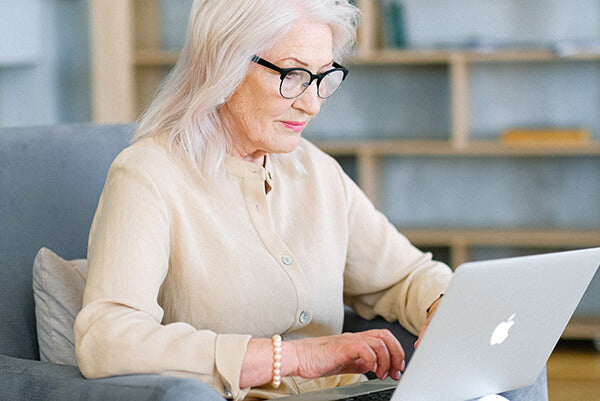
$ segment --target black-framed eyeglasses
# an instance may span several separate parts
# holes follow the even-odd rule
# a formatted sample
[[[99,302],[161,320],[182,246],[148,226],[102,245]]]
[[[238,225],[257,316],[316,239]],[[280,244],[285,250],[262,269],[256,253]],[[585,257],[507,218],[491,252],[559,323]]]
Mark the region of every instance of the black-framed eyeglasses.
[[[320,98],[325,99],[331,96],[337,91],[348,74],[348,70],[344,67],[334,62],[333,68],[320,74],[314,74],[308,70],[303,68],[281,68],[255,55],[254,54],[252,61],[263,66],[280,73],[280,79],[281,81],[279,89],[281,96],[287,99],[293,99],[299,96],[316,80],[317,89],[317,93]]]

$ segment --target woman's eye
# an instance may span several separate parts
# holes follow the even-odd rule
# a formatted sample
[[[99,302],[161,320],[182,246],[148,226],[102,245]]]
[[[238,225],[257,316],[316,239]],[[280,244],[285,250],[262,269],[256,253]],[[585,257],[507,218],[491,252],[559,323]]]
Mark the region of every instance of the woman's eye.
[[[285,77],[286,80],[292,80],[297,81],[302,80],[302,79],[305,74],[304,74],[300,71],[290,71]]]

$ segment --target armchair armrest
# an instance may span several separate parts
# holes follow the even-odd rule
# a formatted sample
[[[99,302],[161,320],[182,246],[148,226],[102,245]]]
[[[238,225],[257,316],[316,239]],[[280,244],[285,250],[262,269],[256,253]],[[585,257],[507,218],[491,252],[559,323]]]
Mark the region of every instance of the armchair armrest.
[[[93,380],[84,379],[77,367],[71,366],[58,365],[37,361],[21,359],[0,355],[0,400],[63,401],[84,400],[145,401],[224,401],[223,397],[209,385],[196,380],[157,375],[132,375]]]

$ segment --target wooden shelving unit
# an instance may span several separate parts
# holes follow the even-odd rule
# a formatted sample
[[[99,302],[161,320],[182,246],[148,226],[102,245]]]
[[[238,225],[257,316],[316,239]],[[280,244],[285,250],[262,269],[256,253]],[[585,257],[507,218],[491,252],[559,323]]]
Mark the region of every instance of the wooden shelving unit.
[[[161,49],[160,9],[158,0],[90,0],[90,18],[92,49],[92,88],[93,118],[96,123],[122,123],[134,121],[149,103],[164,76],[164,68],[170,67],[177,61],[178,53]]]
[[[580,54],[563,58],[550,49],[502,49],[490,51],[453,50],[445,49],[382,49],[378,47],[378,24],[375,0],[357,0],[363,12],[363,22],[359,31],[359,42],[355,53],[348,64],[366,66],[447,66],[450,97],[450,123],[448,141],[397,140],[375,141],[317,141],[317,145],[327,152],[337,156],[348,156],[356,158],[359,184],[375,204],[379,205],[383,188],[380,183],[383,158],[408,156],[469,158],[528,157],[600,157],[600,141],[580,146],[540,146],[534,147],[505,145],[497,141],[473,141],[470,129],[470,78],[472,67],[478,64],[509,63],[571,63],[600,61],[600,54]],[[165,71],[177,61],[178,51],[160,49],[160,12],[157,0],[91,0],[93,56],[94,119],[98,122],[129,122],[136,119],[152,97]],[[490,228],[485,230],[457,229],[429,229],[400,227],[409,239],[419,246],[449,247],[452,267],[469,259],[471,248],[485,246],[517,248],[573,248],[589,246],[600,246],[600,228],[596,230],[511,230]],[[570,325],[572,336],[591,335],[600,336],[600,328],[596,322]]]
[[[470,91],[469,80],[471,67],[476,64],[490,63],[549,63],[587,61],[600,61],[600,54],[581,54],[569,56],[559,56],[554,51],[546,49],[503,49],[482,51],[464,50],[429,49],[409,49],[405,50],[383,49],[370,49],[360,48],[355,57],[351,60],[351,64],[379,66],[384,65],[400,66],[405,65],[445,65],[449,68],[451,119],[451,142],[457,148],[468,147],[470,143],[469,117],[470,113],[469,96]]]

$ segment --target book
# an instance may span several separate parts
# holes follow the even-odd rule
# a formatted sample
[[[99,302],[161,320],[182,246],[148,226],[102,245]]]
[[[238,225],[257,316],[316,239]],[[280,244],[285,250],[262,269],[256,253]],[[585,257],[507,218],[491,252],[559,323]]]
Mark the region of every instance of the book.
[[[590,143],[591,139],[591,135],[588,130],[581,128],[523,128],[519,129],[511,129],[504,131],[501,135],[501,142],[510,145],[584,145]]]
[[[405,20],[403,4],[398,0],[379,0],[378,2],[380,18],[383,22],[383,45],[388,48],[404,48],[407,44],[405,28]]]
[[[596,56],[600,55],[600,38],[593,38],[595,39],[579,40],[565,40],[557,42],[554,47],[556,54],[560,57],[571,57],[576,58],[579,56],[585,57],[586,56]]]

